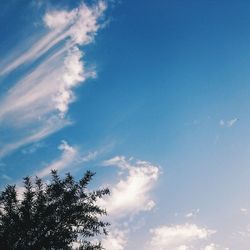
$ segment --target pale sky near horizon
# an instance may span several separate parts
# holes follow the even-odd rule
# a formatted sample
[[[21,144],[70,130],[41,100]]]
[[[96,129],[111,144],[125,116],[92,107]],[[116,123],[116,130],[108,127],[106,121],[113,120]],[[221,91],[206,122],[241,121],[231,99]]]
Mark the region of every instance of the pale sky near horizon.
[[[55,0],[12,0],[0,1],[0,188],[8,183],[19,183],[25,175],[35,175],[47,179],[51,169],[57,169],[62,175],[70,171],[77,179],[88,169],[97,172],[91,188],[109,185],[112,194],[100,203],[108,209],[108,219],[112,224],[108,238],[103,239],[104,246],[109,250],[250,250],[250,242],[250,2],[243,0],[236,1],[194,0],[156,0],[152,1],[112,0],[103,1]]]

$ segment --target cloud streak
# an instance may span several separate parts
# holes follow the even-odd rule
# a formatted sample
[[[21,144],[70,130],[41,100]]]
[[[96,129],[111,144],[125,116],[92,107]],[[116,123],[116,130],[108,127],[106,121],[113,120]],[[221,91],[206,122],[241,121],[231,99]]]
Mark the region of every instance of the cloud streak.
[[[83,4],[78,8],[68,11],[60,10],[62,11],[51,11],[45,14],[43,19],[44,23],[47,28],[44,35],[40,38],[38,42],[34,43],[29,50],[20,55],[15,59],[3,66],[0,72],[0,76],[8,73],[24,64],[31,62],[35,60],[50,50],[54,46],[62,41],[67,42],[72,45],[85,45],[93,41],[94,37],[96,33],[100,27],[98,21],[101,16],[106,8],[106,4],[102,1],[99,1],[97,5],[90,7],[85,4]],[[8,58],[10,59],[6,59],[7,62],[13,58]]]
[[[58,148],[62,153],[60,157],[52,162],[42,169],[35,173],[35,175],[41,178],[47,177],[50,174],[51,170],[63,171],[69,168],[71,169],[79,165],[93,160],[97,157],[98,153],[97,151],[89,152],[85,155],[82,154],[78,147],[69,145],[68,142],[63,140],[59,146],[58,147]]]
[[[84,55],[82,51],[79,47],[93,42],[94,38],[101,26],[101,18],[106,7],[103,1],[101,1],[93,6],[88,6],[83,4],[77,8],[70,11],[53,11],[46,13],[43,20],[46,27],[47,31],[40,41],[32,45],[30,49],[19,56],[3,67],[0,75],[8,74],[15,70],[23,67],[23,65],[32,63],[32,68],[28,74],[22,76],[20,80],[13,85],[9,90],[0,96],[0,130],[4,130],[5,138],[2,138],[0,145],[0,158],[24,145],[42,140],[51,134],[72,123],[67,116],[69,106],[76,98],[74,92],[75,87],[85,82],[87,78],[95,77],[95,71],[86,69],[85,63],[82,59]],[[38,63],[36,59],[43,57],[42,61]]]
[[[40,177],[38,178],[43,178],[48,176],[50,174],[51,170],[55,170],[60,171],[65,169],[71,166],[71,167],[78,163],[79,156],[79,152],[77,148],[70,146],[66,141],[62,141],[58,148],[62,153],[61,157],[50,164],[36,173],[36,176]]]

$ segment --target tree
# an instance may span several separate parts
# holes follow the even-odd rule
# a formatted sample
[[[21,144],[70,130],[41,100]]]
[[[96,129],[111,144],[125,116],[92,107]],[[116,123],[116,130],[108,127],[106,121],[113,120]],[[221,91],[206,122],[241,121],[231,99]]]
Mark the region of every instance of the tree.
[[[110,193],[108,189],[102,189],[94,191],[88,191],[87,187],[95,173],[87,171],[81,180],[77,181],[68,173],[62,180],[55,170],[51,172],[52,177],[48,184],[44,183],[41,179],[36,177],[34,182],[30,177],[24,178],[24,191],[21,198],[18,197],[15,185],[9,185],[0,193],[0,249],[9,250],[45,250],[72,249],[72,243],[78,241],[80,245],[79,249],[86,250],[96,250],[103,249],[100,241],[94,244],[91,239],[107,234],[108,223],[101,220],[102,216],[106,215],[106,210],[98,206],[97,200]]]

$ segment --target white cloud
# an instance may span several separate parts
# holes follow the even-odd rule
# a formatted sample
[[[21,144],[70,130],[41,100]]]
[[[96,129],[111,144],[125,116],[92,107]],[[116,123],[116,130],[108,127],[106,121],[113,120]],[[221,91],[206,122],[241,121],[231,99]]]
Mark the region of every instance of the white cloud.
[[[239,119],[238,118],[234,118],[230,120],[222,120],[224,119],[220,120],[220,122],[219,123],[221,127],[229,127],[227,128],[233,127],[236,123],[236,121],[237,123]]]
[[[58,149],[62,151],[62,154],[60,158],[47,166],[41,170],[36,173],[37,176],[41,178],[48,176],[50,174],[51,170],[55,170],[59,171],[64,169],[71,165],[71,166],[76,163],[76,161],[79,157],[79,153],[78,149],[69,145],[66,141],[61,141],[63,142],[59,145]]]
[[[210,244],[206,246],[205,246],[204,250],[217,250],[218,248],[218,246],[213,243]]]
[[[190,212],[185,215],[186,218],[193,218],[197,216],[200,212],[200,209],[195,209],[197,210],[194,210]]]
[[[241,207],[240,212],[245,215],[249,213],[248,209],[246,208],[242,208]]]
[[[220,246],[217,244],[212,243],[210,244],[206,246],[205,246],[204,250],[229,250],[229,248],[224,248]]]
[[[92,7],[83,4],[78,8],[71,11],[52,11],[45,14],[44,21],[48,31],[38,42],[30,46],[30,50],[20,55],[9,63],[2,67],[0,74],[5,74],[27,63],[35,60],[39,57],[43,55],[45,59],[38,65],[34,65],[31,71],[17,82],[5,93],[0,96],[0,128],[5,130],[5,138],[1,138],[0,147],[0,158],[21,146],[41,140],[67,125],[71,123],[67,117],[69,106],[75,99],[74,88],[96,74],[93,70],[87,70],[83,59],[83,52],[76,46],[81,45],[85,45],[92,42],[100,26],[100,19],[106,7],[105,3],[101,1]],[[50,49],[56,45],[56,48]]]
[[[64,67],[63,72],[62,79],[59,78],[60,84],[58,82],[58,86],[57,93],[54,93],[55,108],[59,111],[61,116],[63,117],[66,113],[68,111],[68,107],[70,103],[74,100],[74,95],[72,91],[72,88],[78,84],[84,81],[85,81],[86,77],[91,75],[89,71],[88,74],[84,74],[85,72],[83,63],[81,61],[82,54],[80,50],[75,47],[71,50],[70,50],[67,56],[64,61]],[[96,73],[92,72],[92,76]]]
[[[62,29],[69,25],[70,23],[71,25],[76,18],[77,12],[77,10],[67,11],[62,11],[64,10],[58,11],[59,10],[56,10],[46,13],[43,20],[47,27],[48,27],[51,29]]]
[[[221,125],[219,126],[224,126],[225,125],[225,121],[224,120],[220,120],[219,124]]]
[[[44,178],[48,177],[51,173],[51,170],[56,170],[59,172],[67,170],[71,170],[69,171],[72,172],[72,169],[77,167],[81,164],[88,162],[95,159],[97,157],[98,153],[97,151],[89,152],[87,154],[83,154],[79,149],[78,147],[69,145],[67,141],[63,140],[62,140],[57,149],[61,151],[61,156],[56,159],[51,162],[52,163],[47,164],[41,169],[32,174],[32,176],[36,176],[40,178]],[[18,181],[20,182],[16,183],[18,199],[22,199],[25,188],[23,187],[22,182]]]
[[[18,127],[36,121],[40,121],[52,113],[57,114],[54,112],[58,111],[62,114],[66,113],[68,109],[68,104],[73,101],[74,97],[71,89],[86,79],[84,73],[83,63],[80,61],[82,54],[78,48],[74,47],[65,55],[60,53],[55,55],[41,65],[31,73],[9,90],[7,94],[0,102],[0,118],[2,123],[17,119],[19,120]]]
[[[232,127],[238,120],[238,118],[233,118],[235,119],[232,119],[228,121],[227,122],[228,127]]]
[[[97,31],[100,27],[99,20],[106,8],[106,4],[102,1],[99,1],[97,4],[91,7],[84,4],[77,8],[71,11],[58,10],[54,10],[46,13],[43,20],[45,24],[48,28],[43,37],[39,37],[37,42],[29,46],[31,48],[22,54],[17,56],[16,59],[11,58],[4,60],[10,63],[2,62],[3,66],[1,68],[0,75],[6,74],[15,69],[27,63],[35,60],[50,50],[54,46],[62,41],[67,42],[67,45],[75,46],[76,45],[85,45],[93,41],[95,35]]]
[[[205,240],[209,238],[209,236],[216,232],[206,228],[198,227],[197,225],[193,224],[180,224],[182,225],[162,226],[158,227],[150,230],[152,237],[150,242],[150,246],[152,249],[163,250],[186,250],[191,249],[196,242],[201,240]]]
[[[32,143],[37,142],[45,138],[53,133],[70,124],[70,121],[63,119],[60,118],[56,116],[52,116],[47,120],[43,119],[45,120],[40,121],[40,123],[36,123],[32,126],[27,126],[24,130],[23,128],[19,129],[12,130],[8,128],[9,132],[7,129],[6,135],[0,142],[0,158],[5,156],[9,154],[11,152],[25,145]],[[15,126],[19,126],[22,124],[15,124],[23,117],[17,117],[17,120],[13,119],[11,124],[9,125]]]
[[[119,174],[123,175],[126,171],[127,175],[122,177],[111,189],[111,195],[106,199],[101,201],[101,205],[106,206],[109,215],[116,218],[120,218],[137,214],[138,212],[151,210],[155,205],[154,201],[151,199],[150,194],[158,179],[159,175],[159,167],[155,166],[148,162],[143,161],[139,161],[133,162],[131,159],[129,160],[122,156],[119,156],[104,162],[104,165],[109,166],[115,166],[121,169],[122,172]]]
[[[76,166],[82,163],[84,163],[92,160],[96,158],[97,154],[97,152],[90,152],[86,155],[82,157],[82,154],[77,147],[74,147],[70,145],[65,141],[63,140],[59,146],[58,145],[58,149],[62,152],[61,157],[49,164],[45,167],[36,173],[36,177],[37,176],[41,178],[48,176],[50,174],[51,170],[55,170],[60,171],[67,169],[70,167],[71,169]]]
[[[95,34],[100,27],[100,26],[97,21],[100,16],[102,15],[106,8],[106,4],[102,1],[98,1],[100,2],[92,8],[87,7],[86,5],[82,5],[79,10],[78,13],[77,19],[74,25],[70,27],[68,33],[73,42],[80,45],[84,45],[89,43],[93,41],[94,37]]]
[[[105,207],[107,210],[109,218],[113,226],[111,228],[110,234],[103,240],[103,244],[106,249],[113,250],[121,250],[125,249],[129,240],[128,239],[132,231],[134,232],[139,230],[139,229],[145,222],[142,217],[136,224],[136,215],[138,215],[142,212],[149,211],[155,206],[155,202],[151,199],[151,193],[159,177],[160,172],[159,167],[145,161],[136,161],[132,158],[127,159],[123,156],[117,156],[104,162],[103,166],[116,166],[119,170],[118,176],[119,180],[115,184],[110,187],[111,195],[99,201],[99,205]]]
[[[97,157],[98,153],[99,152],[93,151],[95,152],[89,152],[85,155],[80,151],[78,147],[69,145],[67,141],[62,140],[58,148],[61,152],[61,153],[60,157],[59,157],[51,162],[52,163],[47,164],[41,169],[31,175],[36,176],[40,178],[45,178],[49,176],[51,172],[51,170],[57,170],[58,172],[66,170],[71,170],[79,165],[90,161],[95,159]],[[17,194],[19,199],[22,199],[23,195],[23,193],[25,189],[20,181],[18,184],[17,182]]]
[[[127,242],[127,236],[125,231],[119,230],[115,228],[114,227],[110,233],[109,233],[108,237],[103,240],[102,243],[104,248],[110,250],[124,250],[126,246]]]

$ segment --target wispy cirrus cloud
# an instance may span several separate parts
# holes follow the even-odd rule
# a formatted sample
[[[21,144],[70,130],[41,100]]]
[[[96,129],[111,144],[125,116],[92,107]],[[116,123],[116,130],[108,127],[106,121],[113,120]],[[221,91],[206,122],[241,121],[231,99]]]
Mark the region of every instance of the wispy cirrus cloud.
[[[1,63],[2,67],[1,66],[0,76],[8,73],[26,63],[32,62],[50,50],[54,46],[63,41],[68,44],[72,46],[77,45],[85,45],[92,42],[100,26],[98,22],[99,18],[102,16],[103,12],[106,8],[106,5],[104,1],[100,1],[95,6],[90,7],[85,4],[81,4],[79,8],[74,9],[70,11],[60,10],[55,10],[45,13],[43,20],[44,24],[48,28],[43,36],[38,41],[33,44],[31,44],[30,49],[26,51],[14,59],[12,57],[4,59]]]
[[[28,147],[23,149],[22,148],[22,152],[21,150],[22,154],[27,155],[32,154],[39,150],[40,149],[45,147],[46,146],[45,143],[41,142],[37,142],[39,143],[35,143]]]
[[[37,176],[41,178],[43,178],[49,175],[51,171],[51,170],[55,170],[59,171],[65,169],[71,165],[71,166],[77,163],[77,161],[79,157],[79,152],[77,148],[69,145],[66,141],[62,141],[62,142],[58,147],[58,148],[62,153],[62,154],[59,159],[58,159],[54,161],[50,164],[36,173]]]
[[[93,42],[96,34],[101,25],[101,18],[106,7],[105,2],[101,1],[93,6],[88,6],[83,4],[77,8],[70,11],[57,10],[46,13],[43,20],[46,27],[46,31],[43,37],[37,42],[31,45],[30,49],[8,63],[0,62],[3,66],[0,75],[9,74],[14,70],[22,67],[27,64],[33,65],[27,74],[26,72],[8,91],[1,94],[0,99],[0,128],[4,132],[4,136],[1,141],[0,146],[0,157],[4,156],[10,152],[26,144],[36,142],[44,138],[70,124],[71,122],[67,115],[69,104],[75,100],[74,88],[91,77],[95,77],[95,71],[86,69],[83,59],[83,51],[77,46],[82,46]],[[35,60],[42,57],[41,63]]]
[[[58,148],[62,153],[60,157],[49,164],[34,174],[37,176],[41,178],[47,177],[51,172],[51,170],[57,170],[58,172],[69,169],[71,170],[75,167],[86,162],[88,162],[95,159],[98,154],[96,151],[87,153],[86,155],[83,155],[81,151],[80,151],[78,147],[69,145],[68,142],[63,140],[59,146],[58,147]]]
[[[98,151],[91,151],[84,154],[79,148],[80,147],[70,145],[67,141],[63,140],[62,140],[57,149],[61,151],[62,152],[60,156],[44,166],[39,170],[35,171],[32,175],[32,176],[36,176],[40,178],[45,178],[45,179],[50,175],[52,170],[56,170],[58,173],[67,171],[72,172],[73,169],[85,163],[90,161],[95,160],[98,155]],[[20,181],[17,183],[17,193],[19,198],[22,199],[23,193],[25,189]]]
[[[1,134],[2,136],[0,143],[0,158],[6,156],[11,152],[25,145],[40,141],[50,135],[64,127],[70,124],[70,121],[64,119],[59,119],[55,116],[51,116],[48,120],[44,119],[38,123],[33,123],[28,126],[19,128],[12,128],[9,126],[7,126],[6,130]],[[15,122],[19,122],[19,117],[17,117],[17,120],[13,120],[13,126],[16,126]],[[17,126],[21,126],[18,123]],[[2,123],[2,127],[4,127],[3,125]]]

